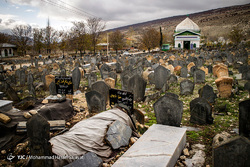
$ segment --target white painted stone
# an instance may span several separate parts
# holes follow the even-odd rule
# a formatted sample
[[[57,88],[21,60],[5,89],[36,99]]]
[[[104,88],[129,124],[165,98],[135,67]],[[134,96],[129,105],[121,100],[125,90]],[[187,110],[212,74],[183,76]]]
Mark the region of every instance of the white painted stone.
[[[180,128],[176,127],[157,124],[154,124],[140,137],[136,143],[130,147],[128,151],[124,153],[122,157],[120,157],[112,167],[136,167],[140,166],[147,167],[156,167],[154,166],[161,167],[171,167],[175,165],[177,160],[181,154],[186,142],[186,128]]]

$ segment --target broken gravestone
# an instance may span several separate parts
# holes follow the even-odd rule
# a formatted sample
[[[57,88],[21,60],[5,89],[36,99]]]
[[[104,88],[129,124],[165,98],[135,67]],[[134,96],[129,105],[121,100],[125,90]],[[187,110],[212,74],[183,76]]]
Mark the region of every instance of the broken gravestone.
[[[129,140],[132,134],[132,131],[130,127],[123,123],[117,120],[110,125],[106,134],[106,140],[113,149],[117,149],[121,147],[122,146],[127,146],[129,144]]]
[[[170,96],[163,96],[156,101],[153,106],[154,106],[154,110],[156,117],[158,125],[159,124],[174,126],[175,126],[179,127],[181,122],[183,110],[183,102],[179,100],[174,97]]]

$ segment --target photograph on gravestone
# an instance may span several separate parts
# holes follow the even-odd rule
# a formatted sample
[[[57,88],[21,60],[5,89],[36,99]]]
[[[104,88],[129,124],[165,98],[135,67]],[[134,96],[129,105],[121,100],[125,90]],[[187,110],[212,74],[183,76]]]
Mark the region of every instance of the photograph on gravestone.
[[[115,89],[110,89],[109,92],[110,106],[113,105],[121,103],[127,106],[131,110],[133,110],[133,94],[131,92]]]
[[[65,77],[59,76],[55,76],[56,92],[58,94],[68,94],[73,95],[73,86],[72,77]]]

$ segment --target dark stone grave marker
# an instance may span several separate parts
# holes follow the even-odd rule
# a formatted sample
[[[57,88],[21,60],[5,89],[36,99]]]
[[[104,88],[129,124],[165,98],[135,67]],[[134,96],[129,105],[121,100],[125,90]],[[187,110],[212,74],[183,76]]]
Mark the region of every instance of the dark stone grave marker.
[[[190,121],[191,123],[203,125],[201,124],[212,124],[213,122],[212,113],[212,109],[210,105],[207,101],[206,99],[202,98],[196,98],[190,102],[190,115],[191,113]]]
[[[89,91],[91,92],[87,92],[85,95],[88,107],[88,111],[91,113],[97,113],[103,111],[107,110],[106,109],[106,106],[105,97],[100,93],[96,91]]]
[[[177,99],[170,96],[163,96],[157,100],[153,105],[155,114],[156,115],[157,123],[160,124],[166,125],[175,126],[179,127],[181,122],[183,110],[183,102]]]

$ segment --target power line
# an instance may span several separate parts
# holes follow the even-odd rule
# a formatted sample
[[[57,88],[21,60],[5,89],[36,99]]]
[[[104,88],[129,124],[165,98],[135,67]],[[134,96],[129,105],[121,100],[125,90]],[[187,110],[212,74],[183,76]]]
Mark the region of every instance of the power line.
[[[94,17],[98,17],[90,13],[78,8],[64,2],[60,0],[57,1],[61,2],[64,3],[64,4],[69,6],[75,9],[76,10],[91,16]]]
[[[82,16],[89,18],[90,18],[90,13],[89,15],[86,11],[85,13],[74,10],[67,7],[59,4],[50,0],[40,0],[42,1],[53,6],[57,7],[61,9],[63,9],[69,12]]]

